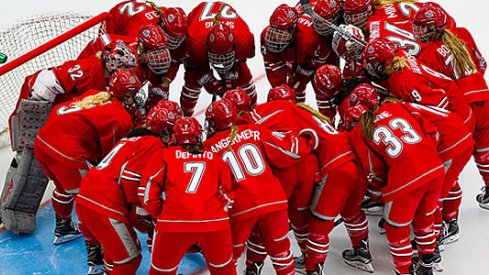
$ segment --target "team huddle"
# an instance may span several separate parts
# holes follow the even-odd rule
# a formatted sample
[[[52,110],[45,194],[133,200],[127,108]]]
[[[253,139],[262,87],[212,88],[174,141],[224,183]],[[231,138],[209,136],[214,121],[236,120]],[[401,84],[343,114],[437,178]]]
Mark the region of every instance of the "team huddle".
[[[186,252],[202,253],[211,274],[235,274],[238,258],[246,258],[246,275],[259,275],[268,255],[277,274],[323,274],[331,230],[343,221],[352,245],[341,253],[345,264],[373,273],[366,213],[383,215],[378,226],[385,232],[396,274],[426,275],[442,269],[442,251],[459,237],[458,215],[463,191],[457,178],[473,155],[485,185],[476,199],[482,209],[489,209],[489,104],[489,90],[484,78],[486,63],[468,30],[459,26],[437,3],[412,0],[301,0],[295,7],[283,3],[274,10],[259,39],[269,85],[266,103],[257,103],[257,92],[247,60],[255,56],[254,36],[246,23],[230,5],[223,2],[202,2],[187,14],[183,9],[129,1],[121,2],[110,10],[112,18],[77,57],[56,67],[43,69],[26,78],[15,111],[10,120],[12,146],[17,153],[6,177],[11,186],[34,180],[45,188],[49,177],[54,183],[52,202],[56,217],[54,245],[85,237],[88,274],[135,274],[141,263],[141,245],[135,230],[146,233],[151,255],[150,274],[175,274]],[[205,128],[193,116],[202,87],[214,98],[205,111]],[[182,64],[185,75],[179,103],[168,100],[172,84]],[[318,109],[305,104],[307,84],[312,83]],[[288,231],[292,230],[302,255],[292,255]],[[2,215],[3,220],[20,227],[22,214]],[[26,134],[27,129],[39,130],[35,135]],[[75,209],[80,224],[71,219]]]

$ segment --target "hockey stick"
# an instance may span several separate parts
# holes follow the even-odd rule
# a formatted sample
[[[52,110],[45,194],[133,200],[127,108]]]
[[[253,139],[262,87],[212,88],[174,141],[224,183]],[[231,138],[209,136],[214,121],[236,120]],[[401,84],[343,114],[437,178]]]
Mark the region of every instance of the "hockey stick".
[[[324,19],[318,15],[313,10],[310,4],[310,0],[300,0],[301,5],[305,13],[309,15],[314,19],[318,20],[325,24],[329,27],[341,34],[347,41],[351,41],[356,43],[361,46],[366,47],[366,43],[363,41],[359,39],[343,29],[327,20]]]

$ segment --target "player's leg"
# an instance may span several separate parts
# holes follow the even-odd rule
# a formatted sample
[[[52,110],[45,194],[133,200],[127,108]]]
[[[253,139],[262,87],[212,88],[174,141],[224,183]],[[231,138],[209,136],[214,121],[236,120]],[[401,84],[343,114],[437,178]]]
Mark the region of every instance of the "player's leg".
[[[183,112],[185,116],[192,116],[194,112],[194,109],[197,103],[203,84],[205,84],[198,80],[203,78],[198,69],[192,68],[188,66],[185,66],[185,70],[184,77],[185,83],[182,89],[180,99],[180,104]]]
[[[231,275],[236,274],[236,266],[233,260],[233,250],[231,232],[229,228],[225,230],[218,231],[212,232],[207,232],[201,233],[201,236],[199,240],[199,245],[202,249],[202,252],[206,260],[210,273],[214,275]]]
[[[85,239],[85,244],[87,255],[88,275],[97,274],[103,274],[104,270],[104,261],[103,256],[102,247],[100,243],[85,224],[85,221],[89,223],[91,218],[94,214],[91,210],[79,205],[77,205],[75,209],[78,217],[80,230],[82,232]],[[112,271],[112,266],[105,269],[108,271]]]
[[[442,271],[441,264],[441,257],[438,250],[434,251],[437,245],[436,241],[437,237],[434,228],[434,214],[437,207],[441,189],[444,179],[443,177],[439,177],[429,182],[427,191],[422,196],[421,200],[418,205],[412,223],[413,230],[419,258],[419,264],[417,265],[416,272],[420,274],[431,274],[435,263],[436,265],[435,271]]]
[[[410,227],[419,204],[422,198],[428,189],[428,183],[418,188],[401,197],[385,203],[384,208],[385,229],[387,240],[388,238],[390,252],[393,259],[396,274],[411,274],[412,270],[412,266],[413,248],[410,239]]]
[[[135,231],[134,230],[131,224],[119,221],[90,210],[82,206],[77,206],[77,213],[82,215],[82,220],[83,228],[88,230],[90,234],[89,238],[94,237],[102,245],[104,253],[104,261],[113,266],[110,274],[135,274],[141,262],[141,247]]]
[[[311,203],[310,208],[313,218],[311,222],[306,261],[306,269],[310,271],[315,268],[321,268],[327,256],[329,244],[329,235],[333,227],[334,218],[340,214],[344,215],[346,227],[353,245],[353,250],[347,250],[343,254],[346,263],[355,267],[372,272],[371,258],[368,246],[368,226],[366,217],[361,208],[361,203],[365,194],[366,186],[365,178],[362,172],[354,162],[348,162],[330,172],[326,181],[316,187],[315,193]],[[361,252],[361,258],[359,253],[355,252]]]
[[[53,182],[56,188],[53,190],[52,197],[52,203],[56,216],[55,237],[54,244],[61,244],[75,239],[81,237],[81,233],[78,228],[78,225],[72,221],[72,215],[75,193],[69,193],[65,188],[63,182],[69,182],[79,186],[81,180],[81,176],[78,169],[69,166],[53,158],[48,154],[36,147],[35,150],[35,154],[41,167],[45,173]],[[74,186],[70,184],[69,187]]]
[[[256,223],[251,234],[246,242],[246,268],[245,275],[256,275],[260,274],[264,264],[267,254],[263,241],[260,230],[259,225]]]
[[[269,254],[272,263],[275,270],[278,275],[295,274],[295,268],[293,255],[290,249],[290,242],[287,236],[289,227],[287,212],[286,210],[281,210],[272,212],[260,216],[258,221],[267,253]]]
[[[476,198],[481,208],[489,210],[489,103],[486,101],[482,102],[476,102],[470,104],[475,116],[475,132],[472,134],[475,142],[474,151],[474,158],[478,169],[484,181],[485,185],[482,189],[482,193],[477,196]]]
[[[186,252],[190,245],[196,243],[201,233],[191,233],[169,232],[159,232],[155,230],[153,238],[153,246],[151,256],[151,266],[149,272],[150,275],[159,274],[177,274],[178,267],[181,260],[185,255]]]
[[[245,247],[245,243],[248,239],[259,217],[253,217],[246,219],[237,221],[231,218],[230,222],[231,226],[232,237],[233,249],[233,260],[236,264],[243,253]]]

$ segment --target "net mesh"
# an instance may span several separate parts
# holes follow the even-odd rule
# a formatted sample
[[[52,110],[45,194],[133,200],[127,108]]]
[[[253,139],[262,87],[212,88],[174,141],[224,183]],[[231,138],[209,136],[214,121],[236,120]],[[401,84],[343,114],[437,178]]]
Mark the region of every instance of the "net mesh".
[[[93,26],[61,44],[34,58],[14,69],[0,76],[0,134],[4,144],[8,131],[8,118],[13,111],[19,95],[20,90],[26,76],[30,75],[41,69],[51,67],[62,64],[66,61],[76,59],[78,55],[91,39],[95,38],[99,32],[104,33],[104,23]],[[0,52],[5,53],[10,61],[28,52],[53,39],[65,32],[92,18],[93,15],[76,12],[58,12],[54,13],[44,14],[21,20],[12,25],[0,31]]]

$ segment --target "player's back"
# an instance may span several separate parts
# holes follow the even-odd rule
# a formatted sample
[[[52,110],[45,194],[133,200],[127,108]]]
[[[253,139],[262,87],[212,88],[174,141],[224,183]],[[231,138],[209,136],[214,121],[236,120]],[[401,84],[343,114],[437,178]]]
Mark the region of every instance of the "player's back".
[[[128,215],[128,203],[135,204],[139,202],[137,197],[139,182],[147,161],[155,151],[164,146],[162,142],[156,137],[149,135],[144,136],[121,139],[114,147],[111,151],[97,166],[92,169],[83,177],[77,199],[77,204],[93,209],[108,216],[124,220]]]
[[[236,48],[236,59],[242,61],[254,56],[254,37],[245,21],[239,16],[235,9],[228,4],[223,2],[202,2],[193,9],[188,15],[189,25],[185,47],[190,59],[194,61],[206,63],[208,59],[207,54],[207,39],[210,31],[214,25],[216,20],[229,26],[233,31],[233,37]]]
[[[99,90],[89,90],[81,96],[70,101],[57,105],[51,112],[48,118],[46,125],[39,131],[37,139],[41,139],[44,143],[53,146],[63,154],[75,159],[82,159],[88,155],[88,159],[93,160],[97,160],[106,154],[111,150],[114,143],[127,134],[132,127],[132,119],[121,103],[115,99],[110,99],[104,103],[98,104],[90,108],[83,108],[76,103],[86,97],[94,95],[100,92]]]
[[[166,173],[164,183],[164,201],[162,211],[158,218],[158,230],[170,232],[175,231],[181,232],[190,231],[208,231],[224,229],[228,227],[228,215],[225,211],[222,203],[218,199],[221,189],[227,190],[230,186],[230,179],[229,170],[226,165],[219,156],[206,149],[199,154],[192,154],[180,146],[174,146],[160,151],[161,153],[160,157],[164,162]]]
[[[124,1],[113,7],[109,12],[112,17],[108,22],[106,26],[106,33],[111,33],[116,34],[136,37],[140,27],[146,25],[158,23],[159,15],[157,11],[148,3],[144,2],[144,3],[133,1]]]
[[[380,159],[384,164],[387,169],[387,181],[383,187],[383,196],[386,201],[403,193],[416,188],[436,177],[444,174],[443,166],[432,140],[424,131],[415,119],[400,105],[393,103],[383,103],[375,113],[373,135],[371,139],[366,138],[362,131],[361,127],[357,126],[352,132],[352,140],[356,143],[361,141],[354,141],[355,138],[362,139],[374,153],[372,157]],[[364,169],[371,164],[362,162]],[[368,157],[368,162],[372,162],[372,158]]]
[[[230,216],[236,219],[245,219],[254,216],[278,210],[287,209],[287,204],[286,197],[277,178],[273,175],[270,164],[281,166],[290,161],[288,160],[289,156],[284,153],[280,150],[281,144],[276,144],[277,138],[272,137],[272,133],[264,129],[257,125],[249,124],[236,126],[236,132],[231,133],[231,129],[218,132],[206,141],[205,145],[227,162],[234,177],[234,190],[236,198]]]

